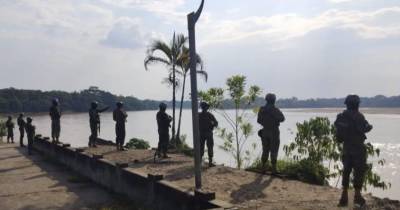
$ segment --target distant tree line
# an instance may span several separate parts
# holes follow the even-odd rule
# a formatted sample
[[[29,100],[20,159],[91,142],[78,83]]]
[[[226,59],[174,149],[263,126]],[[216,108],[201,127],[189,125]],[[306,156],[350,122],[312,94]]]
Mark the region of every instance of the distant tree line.
[[[90,103],[93,101],[97,101],[101,107],[106,106],[114,107],[117,101],[121,101],[125,104],[125,109],[130,111],[137,110],[154,110],[158,108],[160,101],[150,100],[141,100],[132,96],[123,97],[125,96],[117,96],[109,92],[101,90],[96,87],[92,87],[78,92],[52,91],[28,90],[23,90],[12,88],[0,89],[0,112],[3,113],[30,112],[48,112],[52,99],[57,98],[59,99],[62,111],[81,112],[89,111]]]
[[[322,98],[301,100],[295,97],[291,98],[279,99],[276,103],[278,107],[283,108],[331,108],[344,107],[344,98],[334,98],[326,99]],[[400,107],[400,96],[395,96],[387,97],[382,95],[378,95],[374,97],[361,97],[362,107],[381,108],[391,108]],[[250,108],[258,107],[262,106],[266,103],[263,97],[258,97],[255,102]],[[227,109],[234,109],[235,105],[231,100],[225,100],[222,102],[222,106]]]
[[[100,106],[107,106],[114,107],[117,101],[122,101],[125,105],[125,109],[129,111],[142,110],[157,110],[160,102],[167,103],[171,108],[171,101],[142,100],[132,96],[118,96],[106,91],[101,90],[95,86],[84,90],[75,92],[55,91],[25,90],[12,88],[0,89],[0,113],[36,112],[48,112],[52,98],[59,98],[62,111],[80,112],[84,112],[88,110],[91,102],[95,101],[99,102]],[[277,105],[282,108],[320,108],[343,107],[344,98],[320,99],[313,99],[301,100],[294,97],[287,99],[281,99],[277,101]],[[363,107],[400,107],[400,96],[387,97],[382,95],[372,97],[361,97]],[[227,109],[232,109],[235,107],[233,102],[229,100],[224,100],[221,105]],[[250,108],[264,105],[265,101],[260,96]],[[190,101],[184,101],[183,108],[190,108]]]

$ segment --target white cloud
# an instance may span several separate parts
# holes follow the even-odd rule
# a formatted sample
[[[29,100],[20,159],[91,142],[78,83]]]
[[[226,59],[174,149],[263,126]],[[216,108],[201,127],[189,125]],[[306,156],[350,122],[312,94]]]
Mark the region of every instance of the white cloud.
[[[397,23],[400,18],[400,7],[393,7],[391,8],[383,8],[375,11],[363,12],[354,10],[344,11],[333,9],[326,11],[319,15],[313,17],[309,17],[296,14],[280,14],[267,17],[263,16],[254,16],[238,19],[214,20],[212,25],[200,26],[203,31],[206,35],[206,40],[204,44],[219,42],[229,42],[243,39],[251,37],[261,37],[269,42],[282,42],[294,38],[303,36],[312,31],[324,28],[339,28],[351,30],[361,37],[367,39],[378,39],[400,35],[400,27],[396,24],[387,24],[388,21],[393,21]],[[398,18],[383,18],[387,13]]]

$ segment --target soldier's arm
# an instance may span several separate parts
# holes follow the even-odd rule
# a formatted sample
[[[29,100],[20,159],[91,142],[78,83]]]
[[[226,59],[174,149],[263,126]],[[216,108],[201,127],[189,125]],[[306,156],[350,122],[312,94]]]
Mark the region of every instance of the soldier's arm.
[[[260,107],[257,118],[257,123],[262,125],[263,119],[261,118],[263,118],[262,114],[263,110],[262,107]]]
[[[116,111],[114,111],[113,114],[113,120],[116,121]]]
[[[365,119],[364,115],[360,114],[357,124],[357,128],[359,132],[363,133],[367,133],[372,130],[373,126]]]
[[[274,118],[279,122],[284,122],[285,120],[285,118],[282,112],[277,108],[276,107],[276,111],[274,113]]]
[[[105,111],[109,109],[108,105],[107,107],[106,107],[102,109],[98,110],[99,113],[100,111],[100,113]]]
[[[215,116],[211,114],[212,120],[214,127],[218,127],[218,122],[215,117]]]

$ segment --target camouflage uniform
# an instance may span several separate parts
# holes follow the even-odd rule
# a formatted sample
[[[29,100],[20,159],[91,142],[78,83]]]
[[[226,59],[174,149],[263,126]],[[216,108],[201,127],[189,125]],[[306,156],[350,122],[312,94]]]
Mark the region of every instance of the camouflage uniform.
[[[23,114],[20,114],[20,115],[17,120],[17,123],[19,127],[20,137],[20,146],[23,147],[24,147],[23,140],[25,132],[25,127],[26,123],[23,118]]]
[[[50,107],[49,114],[51,118],[51,134],[53,142],[58,142],[59,140],[60,132],[61,128],[60,123],[61,113],[59,108],[58,103],[52,103],[54,104]]]
[[[158,147],[158,151],[164,155],[165,158],[167,155],[168,146],[169,140],[169,130],[170,124],[172,120],[171,116],[170,116],[165,112],[166,106],[166,104],[164,109],[161,104],[160,106],[160,110],[157,114],[156,116],[158,128],[159,140]]]
[[[32,125],[32,120],[31,118],[27,118],[27,123],[25,127],[25,129],[27,134],[28,144],[28,154],[31,155],[32,153],[34,137],[35,137],[35,126]]]
[[[276,165],[277,159],[280,143],[280,132],[279,127],[281,122],[285,120],[283,113],[281,112],[279,108],[275,107],[274,102],[275,104],[275,96],[272,97],[269,93],[266,98],[268,103],[263,107],[260,108],[258,115],[257,122],[263,126],[261,133],[262,144],[263,150],[262,155],[262,159],[263,167],[268,161],[270,155],[271,157],[271,162],[274,172],[276,169]],[[268,98],[271,97],[272,99]]]
[[[123,147],[125,139],[126,134],[125,125],[127,116],[128,116],[124,110],[122,108],[122,104],[121,107],[116,108],[113,113],[113,119],[116,123],[115,127],[116,135],[116,139],[117,149],[122,150],[123,150]],[[119,106],[118,103],[117,106]]]
[[[208,111],[208,104],[201,104],[201,106],[203,110],[199,115],[199,121],[200,141],[200,153],[202,158],[204,154],[205,144],[207,145],[207,148],[209,160],[209,165],[212,166],[214,140],[213,137],[213,129],[218,126],[218,122],[214,116],[214,115],[209,112]]]
[[[97,102],[92,102],[91,108],[89,111],[89,119],[91,134],[89,138],[89,144],[88,142],[89,147],[95,147],[96,145],[96,141],[98,137],[99,128],[100,124],[100,113],[105,111],[110,107],[106,107],[103,109],[97,109]]]
[[[364,142],[367,138],[365,134],[370,131],[372,127],[365,118],[358,110],[359,98],[355,95],[351,95],[346,98],[347,109],[338,115],[335,124],[337,130],[345,128],[344,135],[342,134],[339,140],[343,142],[343,151],[342,155],[343,171],[342,186],[344,191],[339,206],[347,205],[347,190],[349,186],[351,170],[353,170],[354,174],[353,186],[356,192],[355,198],[355,202],[361,205],[366,204],[360,193],[362,188],[367,167],[367,151]]]
[[[12,119],[10,116],[6,122],[7,132],[7,143],[9,143],[11,139],[11,143],[14,143],[14,135],[13,131],[14,127],[14,122],[13,124]]]

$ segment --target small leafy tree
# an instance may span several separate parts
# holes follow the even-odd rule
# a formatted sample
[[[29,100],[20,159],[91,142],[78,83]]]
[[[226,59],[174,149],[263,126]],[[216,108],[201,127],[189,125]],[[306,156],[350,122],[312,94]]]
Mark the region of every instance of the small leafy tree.
[[[249,121],[249,109],[261,92],[260,88],[257,86],[250,86],[246,93],[246,77],[241,75],[236,75],[227,79],[226,83],[227,89],[217,88],[212,88],[206,91],[200,91],[199,94],[200,99],[210,104],[210,108],[223,117],[229,126],[228,128],[218,128],[218,134],[224,141],[223,145],[220,146],[221,149],[231,154],[234,158],[238,169],[242,168],[244,161],[250,161],[250,151],[244,150],[246,143],[251,135],[253,134],[253,128]],[[234,103],[234,112],[233,117],[231,114],[227,113],[224,107],[224,102],[226,98],[225,91],[227,91],[228,99]],[[252,144],[253,148],[255,148],[257,144]],[[255,116],[253,112],[252,116]]]
[[[338,182],[343,171],[341,162],[342,146],[336,139],[335,134],[335,127],[330,122],[328,118],[322,117],[316,117],[302,123],[297,123],[297,133],[294,142],[284,146],[283,148],[287,157],[295,161],[299,161],[307,164],[311,168],[320,168],[324,166],[325,170],[318,170],[322,172],[319,173],[320,179],[327,181],[331,178],[337,178]],[[380,176],[372,170],[373,163],[368,163],[368,167],[365,179],[364,187],[371,186],[383,189],[390,187],[390,183],[382,181]],[[374,148],[372,144],[368,143],[366,144],[367,150],[367,157],[379,157],[380,152],[379,149]],[[385,161],[384,159],[378,159],[378,165],[384,165]]]

